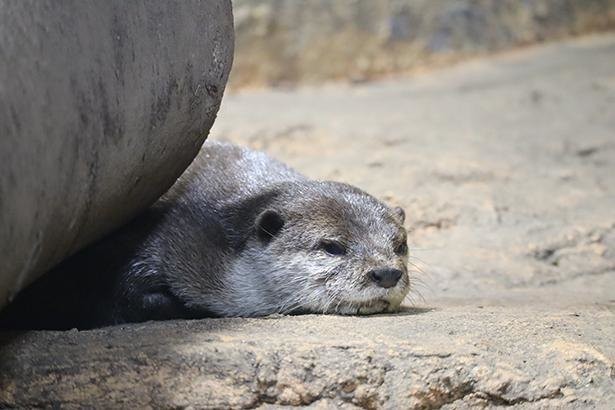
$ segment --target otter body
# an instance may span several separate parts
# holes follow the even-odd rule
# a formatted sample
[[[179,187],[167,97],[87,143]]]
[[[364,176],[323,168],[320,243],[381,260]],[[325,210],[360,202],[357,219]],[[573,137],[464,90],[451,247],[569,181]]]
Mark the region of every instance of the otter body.
[[[198,157],[170,190],[151,207],[123,228],[68,259],[20,294],[0,315],[0,326],[6,328],[84,329],[128,322],[219,316],[258,316],[276,313],[322,313],[361,314],[395,310],[409,291],[406,237],[401,209],[392,209],[355,187],[343,183],[310,180],[283,164],[261,153],[223,143],[207,142]]]

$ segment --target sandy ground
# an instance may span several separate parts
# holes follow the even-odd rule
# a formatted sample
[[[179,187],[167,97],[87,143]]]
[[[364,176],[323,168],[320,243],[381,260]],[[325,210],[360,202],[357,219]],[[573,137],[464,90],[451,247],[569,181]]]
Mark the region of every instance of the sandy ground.
[[[488,407],[613,409],[615,397],[615,34],[533,48],[414,77],[373,84],[278,91],[256,91],[226,96],[212,135],[263,149],[312,177],[350,181],[388,202],[406,207],[417,284],[406,305],[413,306],[398,314],[352,317],[310,315],[251,319],[215,319],[145,323],[89,331],[0,333],[0,408],[285,408],[302,405],[320,409],[355,408],[415,409]]]
[[[407,211],[407,227],[411,232],[412,261],[416,266],[416,301],[429,306],[447,304],[529,304],[569,306],[599,305],[610,306],[615,302],[615,34],[523,50],[433,73],[374,84],[279,91],[247,92],[226,96],[211,138],[225,139],[262,149],[313,178],[338,180],[354,184],[392,204],[402,205]]]

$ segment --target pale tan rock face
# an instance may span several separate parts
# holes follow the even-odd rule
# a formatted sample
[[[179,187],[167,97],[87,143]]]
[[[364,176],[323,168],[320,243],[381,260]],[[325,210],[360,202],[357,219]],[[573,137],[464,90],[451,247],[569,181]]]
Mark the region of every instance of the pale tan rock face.
[[[484,0],[480,1],[452,0],[437,1],[427,0],[368,0],[346,1],[311,0],[304,1],[282,0],[234,0],[234,8],[237,44],[237,52],[230,83],[233,88],[249,86],[306,84],[332,80],[362,81],[398,73],[403,73],[427,66],[439,65],[469,57],[578,34],[615,27],[615,0],[537,0],[526,2],[514,0]]]
[[[193,408],[276,408],[280,406],[310,406],[321,409],[345,408],[392,409],[457,408],[516,405],[522,408],[606,408],[614,400],[612,335],[615,330],[613,311],[592,307],[575,316],[572,309],[560,311],[533,306],[520,308],[468,306],[409,310],[399,315],[364,317],[302,316],[261,319],[229,319],[149,323],[82,332],[36,332],[18,335],[0,334],[0,406],[21,408],[44,406],[114,408],[120,407]]]

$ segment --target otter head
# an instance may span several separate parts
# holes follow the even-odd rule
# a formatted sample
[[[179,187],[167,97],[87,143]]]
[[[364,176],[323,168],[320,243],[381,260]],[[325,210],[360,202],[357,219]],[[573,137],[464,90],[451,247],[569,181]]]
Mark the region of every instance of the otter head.
[[[249,290],[255,309],[253,314],[304,312],[349,314],[365,314],[396,310],[409,291],[407,260],[408,252],[406,231],[403,226],[405,214],[401,208],[390,208],[366,193],[349,185],[333,182],[310,182],[298,183],[284,190],[256,216],[249,245],[239,259],[241,268],[232,271],[244,277],[248,274],[255,280]]]

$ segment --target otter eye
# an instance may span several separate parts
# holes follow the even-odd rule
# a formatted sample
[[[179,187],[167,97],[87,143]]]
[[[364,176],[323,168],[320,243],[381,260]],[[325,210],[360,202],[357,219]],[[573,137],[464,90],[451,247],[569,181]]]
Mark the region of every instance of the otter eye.
[[[398,255],[403,255],[407,254],[408,250],[408,248],[407,243],[403,242],[404,243],[401,243],[395,247],[394,252]]]
[[[337,256],[346,254],[346,247],[341,243],[337,241],[333,240],[320,240],[319,248],[323,250],[330,255]]]

